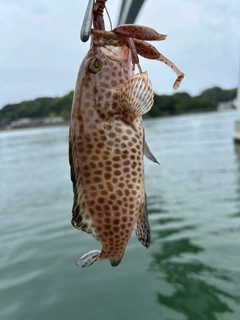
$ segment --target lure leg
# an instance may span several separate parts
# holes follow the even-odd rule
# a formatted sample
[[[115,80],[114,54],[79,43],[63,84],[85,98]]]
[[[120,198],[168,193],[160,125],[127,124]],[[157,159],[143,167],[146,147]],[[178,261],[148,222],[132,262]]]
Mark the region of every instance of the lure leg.
[[[132,59],[133,65],[136,63],[141,73],[141,68],[139,64],[138,54],[139,54],[146,58],[158,60],[164,63],[170,67],[177,74],[177,78],[173,86],[174,90],[178,89],[185,75],[168,59],[160,53],[158,51],[155,47],[142,40],[154,41],[159,40],[166,40],[166,35],[161,34],[157,32],[153,29],[148,27],[143,26],[125,25],[121,25],[112,30],[114,33],[127,36],[129,39],[129,46],[131,50],[132,54]]]
[[[176,73],[177,77],[176,81],[174,83],[173,87],[175,90],[178,89],[184,77],[184,73],[183,73],[178,69],[174,63],[173,63],[167,58],[160,53],[155,47],[148,43],[144,41],[136,39],[134,39],[134,43],[136,48],[137,53],[146,58],[151,59],[159,60],[167,65]]]
[[[133,38],[129,38],[128,41],[129,41],[129,45],[131,52],[132,56],[133,72],[135,69],[135,64],[136,64],[138,68],[140,73],[142,72],[142,71],[139,61],[137,50],[135,45],[134,40]]]
[[[133,71],[135,67],[136,64],[140,72],[142,72],[142,70],[139,63],[138,53],[134,42],[135,39],[150,40],[156,40],[160,41],[161,40],[165,40],[166,36],[166,35],[161,34],[156,31],[153,29],[148,27],[135,25],[129,25],[125,24],[127,25],[121,25],[113,29],[112,32],[119,35],[123,35],[129,38],[129,47],[131,50],[132,55]]]

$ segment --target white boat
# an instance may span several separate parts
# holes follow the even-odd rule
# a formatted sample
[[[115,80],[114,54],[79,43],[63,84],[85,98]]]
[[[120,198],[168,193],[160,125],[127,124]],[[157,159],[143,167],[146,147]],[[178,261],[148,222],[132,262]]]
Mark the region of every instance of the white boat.
[[[239,143],[240,145],[240,87],[239,85],[237,92],[236,106],[237,112],[237,120],[235,121],[234,132],[233,138],[235,143]]]

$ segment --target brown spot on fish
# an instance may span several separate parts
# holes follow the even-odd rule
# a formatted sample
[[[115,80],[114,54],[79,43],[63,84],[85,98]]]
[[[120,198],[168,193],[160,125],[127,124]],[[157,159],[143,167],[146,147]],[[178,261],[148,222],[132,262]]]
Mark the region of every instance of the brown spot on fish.
[[[122,197],[123,195],[123,193],[121,189],[117,189],[116,192],[117,196]],[[120,206],[122,203],[122,201],[121,200],[117,200],[121,203]]]
[[[118,134],[120,134],[124,131],[120,128],[116,127],[115,130]],[[122,140],[118,139],[118,143],[119,142]]]
[[[91,157],[92,162],[93,161],[97,161],[100,160],[99,156],[95,154],[94,153]],[[86,155],[85,157],[85,161],[87,159]],[[83,160],[82,159],[82,161],[83,161]]]
[[[123,172],[125,173],[130,172],[130,168],[129,167],[125,167],[124,169],[123,167]]]
[[[116,211],[119,210],[119,206],[116,204],[112,206],[112,208],[115,212],[116,210],[115,216],[119,216],[119,213]]]
[[[83,174],[84,178],[90,178],[91,177],[91,173],[88,171],[84,171]]]
[[[107,188],[109,191],[113,191],[114,189],[113,184],[107,181],[106,184]]]
[[[118,170],[114,170],[114,175],[116,176],[120,176],[122,173],[122,171]]]
[[[106,211],[105,214],[106,216],[111,217],[112,215],[110,211]],[[110,209],[109,208],[109,210],[110,210]]]
[[[111,223],[111,219],[109,218],[105,218],[104,221],[105,223],[110,224]]]
[[[121,182],[118,184],[118,186],[121,190],[122,189],[125,187],[125,183]]]
[[[116,227],[113,227],[113,231],[115,232],[119,232],[119,228],[120,229],[118,226],[114,226]]]
[[[116,200],[117,198],[116,194],[114,193],[112,194],[108,197],[112,200]]]
[[[117,184],[118,180],[118,178],[114,177],[112,178],[112,182],[114,185]]]
[[[98,175],[102,175],[102,170],[96,169],[98,170],[94,170],[93,173],[93,174]]]

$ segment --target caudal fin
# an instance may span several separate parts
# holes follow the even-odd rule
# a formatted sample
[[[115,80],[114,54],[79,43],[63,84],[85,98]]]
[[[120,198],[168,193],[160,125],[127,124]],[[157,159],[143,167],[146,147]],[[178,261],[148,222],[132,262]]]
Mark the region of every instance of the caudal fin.
[[[102,251],[97,250],[93,250],[88,253],[84,254],[76,263],[77,266],[82,268],[83,267],[87,267],[93,264],[98,258],[101,252]]]

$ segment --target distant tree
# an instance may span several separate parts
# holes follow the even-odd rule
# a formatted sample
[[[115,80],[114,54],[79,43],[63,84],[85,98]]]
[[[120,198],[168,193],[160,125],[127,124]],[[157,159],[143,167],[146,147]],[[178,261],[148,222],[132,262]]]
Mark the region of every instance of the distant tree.
[[[172,95],[154,95],[154,104],[151,110],[146,116],[149,117],[155,117],[167,115],[172,115],[192,112],[216,110],[218,102],[232,100],[236,97],[237,89],[224,90],[218,87],[214,87],[203,91],[199,96],[191,97],[187,92],[178,92]],[[36,118],[57,116],[61,116],[66,120],[70,120],[71,109],[73,98],[73,90],[67,94],[61,97],[52,98],[50,97],[42,97],[34,100],[21,102],[17,104],[9,104],[3,107],[0,111],[0,125],[6,124],[14,120],[25,117],[30,118]]]
[[[177,92],[173,94],[173,98],[177,100],[188,100],[192,98],[188,93],[184,92]]]
[[[198,97],[201,98],[206,98],[216,102],[216,103],[226,101],[232,100],[236,98],[237,92],[237,88],[232,89],[228,90],[224,90],[219,87],[212,87],[214,88],[207,89],[202,92]]]
[[[48,97],[38,98],[34,100],[24,101],[18,104],[10,104],[3,107],[0,111],[0,123],[5,124],[18,119],[27,117],[28,118],[34,118],[51,117],[61,115],[64,119],[68,120],[70,119],[70,115],[73,96],[73,91],[72,91],[62,97],[52,98]]]

